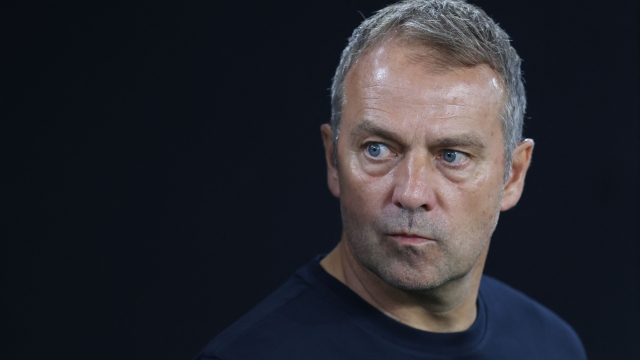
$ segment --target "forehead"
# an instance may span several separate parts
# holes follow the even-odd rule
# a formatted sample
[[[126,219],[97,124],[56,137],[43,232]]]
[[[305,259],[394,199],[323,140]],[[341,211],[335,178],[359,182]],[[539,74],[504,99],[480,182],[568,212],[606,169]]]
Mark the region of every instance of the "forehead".
[[[375,46],[360,57],[345,79],[343,118],[356,117],[368,114],[393,113],[405,116],[410,115],[426,119],[442,119],[453,118],[480,121],[485,125],[493,125],[500,126],[500,113],[505,98],[505,94],[498,75],[487,64],[473,67],[444,67],[441,60],[434,61],[429,52],[422,46],[407,44],[396,41],[388,41]]]

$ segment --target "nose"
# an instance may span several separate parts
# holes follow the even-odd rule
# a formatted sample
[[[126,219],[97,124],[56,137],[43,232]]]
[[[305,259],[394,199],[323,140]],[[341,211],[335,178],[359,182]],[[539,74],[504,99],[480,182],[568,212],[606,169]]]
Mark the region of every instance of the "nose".
[[[418,210],[420,207],[427,211],[432,210],[436,203],[436,196],[434,184],[435,179],[434,174],[437,170],[433,168],[432,164],[429,158],[428,154],[410,154],[398,165],[398,167],[395,172],[395,185],[392,197],[393,204],[399,207],[409,210]]]

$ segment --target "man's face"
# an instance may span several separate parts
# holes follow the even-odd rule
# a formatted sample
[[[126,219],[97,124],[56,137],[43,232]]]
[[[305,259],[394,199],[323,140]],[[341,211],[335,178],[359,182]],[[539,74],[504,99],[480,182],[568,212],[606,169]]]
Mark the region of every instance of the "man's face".
[[[482,266],[489,242],[498,220],[502,197],[504,163],[503,134],[499,118],[504,93],[496,73],[485,65],[469,68],[438,69],[424,54],[424,49],[391,41],[377,46],[362,57],[349,72],[345,82],[345,102],[337,145],[338,181],[330,190],[340,197],[344,230],[349,248],[358,262],[394,287],[406,290],[427,290],[464,276],[476,266]]]

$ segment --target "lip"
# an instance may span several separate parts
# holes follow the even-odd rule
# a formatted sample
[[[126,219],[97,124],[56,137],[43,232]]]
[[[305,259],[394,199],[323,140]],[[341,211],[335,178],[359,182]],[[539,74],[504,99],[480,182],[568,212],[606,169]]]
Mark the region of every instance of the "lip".
[[[392,238],[399,243],[404,244],[412,244],[417,245],[426,243],[435,242],[435,240],[430,238],[415,234],[401,233],[394,234],[388,234],[388,236]]]

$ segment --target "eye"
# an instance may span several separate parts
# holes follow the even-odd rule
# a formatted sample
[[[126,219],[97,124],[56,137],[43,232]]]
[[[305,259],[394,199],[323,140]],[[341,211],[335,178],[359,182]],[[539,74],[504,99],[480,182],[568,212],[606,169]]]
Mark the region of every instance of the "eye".
[[[442,156],[443,160],[449,164],[454,165],[458,165],[462,163],[467,157],[468,156],[463,153],[458,151],[452,150],[444,150],[442,154]]]
[[[380,159],[388,156],[390,152],[390,149],[386,146],[382,144],[378,143],[371,143],[367,145],[366,151],[369,156]]]

